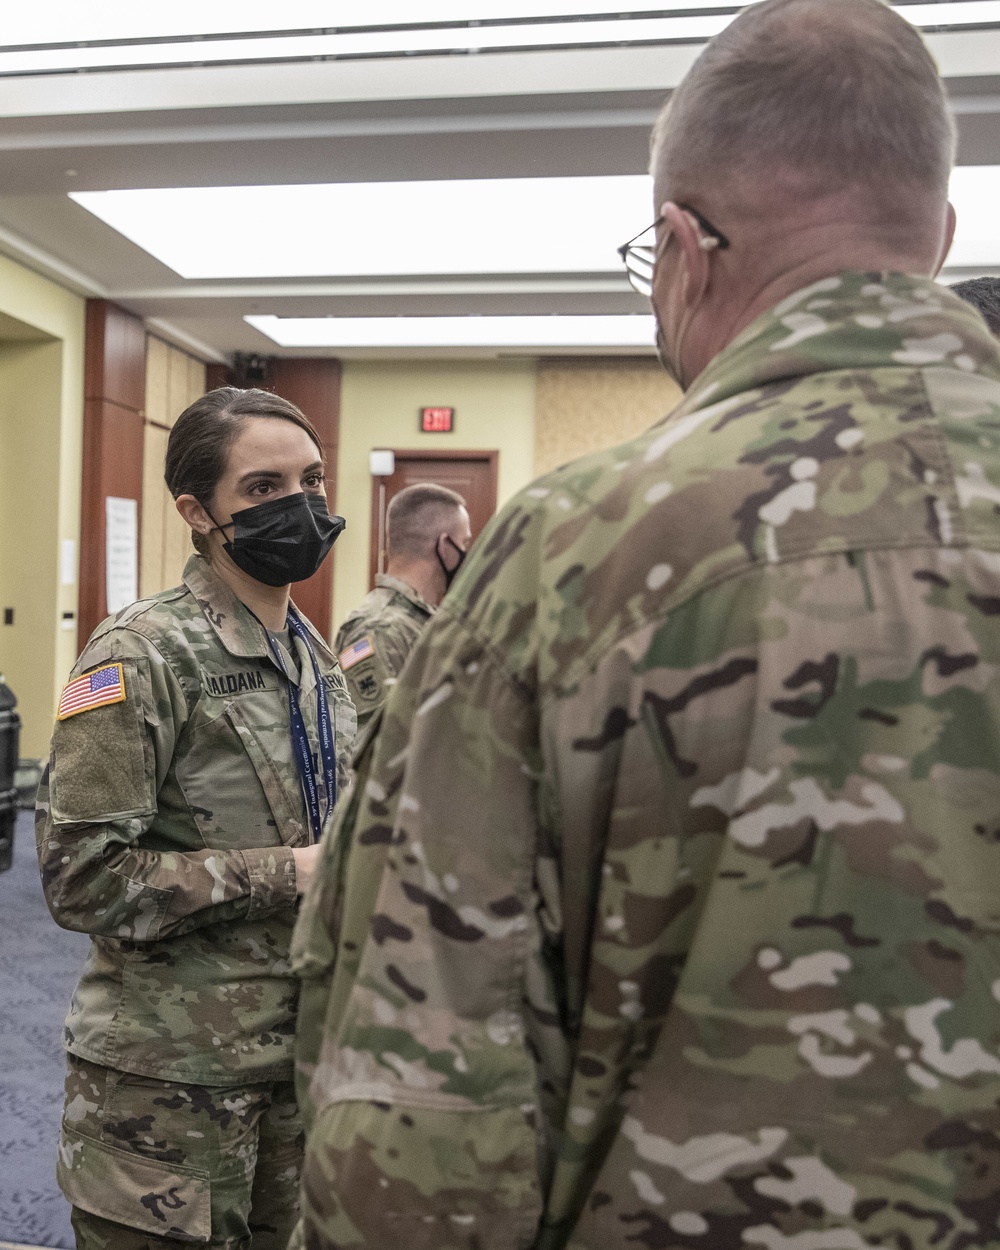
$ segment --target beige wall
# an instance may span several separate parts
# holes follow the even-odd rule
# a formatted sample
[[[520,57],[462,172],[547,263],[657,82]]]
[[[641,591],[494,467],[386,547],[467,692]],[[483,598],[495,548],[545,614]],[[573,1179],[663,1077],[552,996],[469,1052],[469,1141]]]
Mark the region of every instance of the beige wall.
[[[638,435],[670,411],[680,399],[680,392],[655,359],[636,358],[612,359],[541,359],[538,363],[535,440],[535,472],[539,475],[582,455],[616,445]]]
[[[150,335],[147,339],[142,521],[140,571],[140,595],[144,597],[179,584],[186,559],[192,551],[189,529],[178,514],[163,478],[165,455],[169,430],[180,413],[205,392],[206,370],[202,362]]]
[[[345,362],[343,372],[337,481],[337,510],[347,519],[348,527],[335,549],[333,621],[336,627],[368,592],[371,492],[368,456],[372,448],[419,449],[499,449],[498,504],[502,503],[534,477],[535,366],[532,360],[482,362]],[[448,435],[421,434],[418,430],[419,408],[427,406],[453,406],[456,410],[455,433]]]
[[[22,722],[21,756],[46,756],[56,701],[77,653],[77,594],[75,560],[71,585],[60,584],[61,544],[67,540],[79,546],[85,301],[4,257],[0,257],[0,608],[14,608],[14,625],[0,625],[0,666],[19,700]],[[62,613],[73,613],[65,622]]]

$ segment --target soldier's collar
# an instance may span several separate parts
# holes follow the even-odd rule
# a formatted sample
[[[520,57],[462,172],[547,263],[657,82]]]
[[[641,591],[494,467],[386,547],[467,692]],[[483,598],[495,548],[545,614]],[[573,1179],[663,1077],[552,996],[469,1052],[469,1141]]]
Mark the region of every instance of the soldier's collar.
[[[198,555],[192,555],[184,568],[183,582],[191,592],[226,650],[233,656],[265,658],[270,656],[269,645],[262,626],[230,589],[212,570],[208,560]]]
[[[184,583],[194,596],[209,623],[228,652],[234,656],[274,659],[262,625],[226,584],[213,572],[209,561],[198,555],[191,555],[185,567],[183,577]],[[310,635],[314,651],[322,664],[331,665],[335,657],[328,643],[305,616],[298,612]]]
[[[895,272],[873,273],[846,271],[823,279],[791,295],[750,324],[706,368],[694,382],[681,404],[665,420],[671,421],[737,395],[786,382],[790,385],[809,374],[906,366],[948,368],[1000,380],[1000,356],[997,345],[977,313],[944,286],[928,278]]]
[[[411,585],[400,579],[385,573],[376,574],[375,583],[376,587],[390,589],[401,594],[411,602],[431,616],[435,610]]]

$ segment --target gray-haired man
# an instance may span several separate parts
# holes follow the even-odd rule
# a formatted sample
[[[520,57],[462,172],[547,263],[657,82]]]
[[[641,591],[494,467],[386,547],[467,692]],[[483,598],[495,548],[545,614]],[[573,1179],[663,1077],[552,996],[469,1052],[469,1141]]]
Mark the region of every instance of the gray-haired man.
[[[655,129],[653,240],[623,249],[637,283],[652,294],[664,359],[688,392],[673,415],[632,442],[564,467],[526,488],[493,522],[408,660],[329,851],[344,868],[339,880],[324,868],[297,934],[298,966],[307,972],[298,1072],[311,1080],[302,1206],[310,1250],[361,1247],[574,1250],[967,1250],[1000,1245],[1000,356],[981,319],[934,280],[954,228],[946,199],[954,136],[935,67],[915,30],[880,0],[767,0],[748,6],[702,55]]]

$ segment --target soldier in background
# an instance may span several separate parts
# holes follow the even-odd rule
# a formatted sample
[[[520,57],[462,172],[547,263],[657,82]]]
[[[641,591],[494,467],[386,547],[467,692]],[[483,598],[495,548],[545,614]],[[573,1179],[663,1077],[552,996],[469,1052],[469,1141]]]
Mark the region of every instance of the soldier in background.
[[[568,465],[527,487],[491,524],[408,661],[322,859],[295,936],[294,957],[314,988],[299,1020],[298,1079],[311,1081],[302,1207],[309,1250],[359,1247],[704,1250],[966,1250],[1000,1243],[1000,353],[981,318],[935,281],[955,227],[946,199],[955,138],[937,72],[916,30],[880,0],[765,0],[745,8],[699,58],[654,129],[654,237],[623,248],[637,285],[652,294],[663,359],[688,393],[671,417],[632,442]]]
[[[951,290],[963,300],[973,306],[983,317],[993,335],[1000,338],[1000,277],[981,277],[968,280],[952,285]]]
[[[334,648],[358,714],[359,730],[364,728],[385,700],[420,633],[445,594],[464,559],[472,539],[469,515],[462,495],[434,483],[419,483],[401,490],[389,503],[386,518],[386,572],[376,575],[375,588],[345,620],[338,633]]]

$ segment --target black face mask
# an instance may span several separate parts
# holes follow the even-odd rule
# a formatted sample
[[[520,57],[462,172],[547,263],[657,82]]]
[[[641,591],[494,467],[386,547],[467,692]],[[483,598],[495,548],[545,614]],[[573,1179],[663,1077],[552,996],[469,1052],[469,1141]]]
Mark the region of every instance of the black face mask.
[[[467,556],[467,552],[457,545],[450,536],[444,535],[445,541],[449,543],[458,554],[458,559],[453,568],[449,569],[442,558],[440,551],[440,539],[435,549],[436,556],[444,576],[446,593],[449,588]]]
[[[230,524],[215,527],[223,531],[231,524],[234,529],[232,540],[224,542],[224,549],[237,566],[255,580],[270,586],[282,586],[307,579],[316,572],[346,525],[344,518],[330,515],[325,497],[317,494],[298,493],[271,500],[233,513]]]

